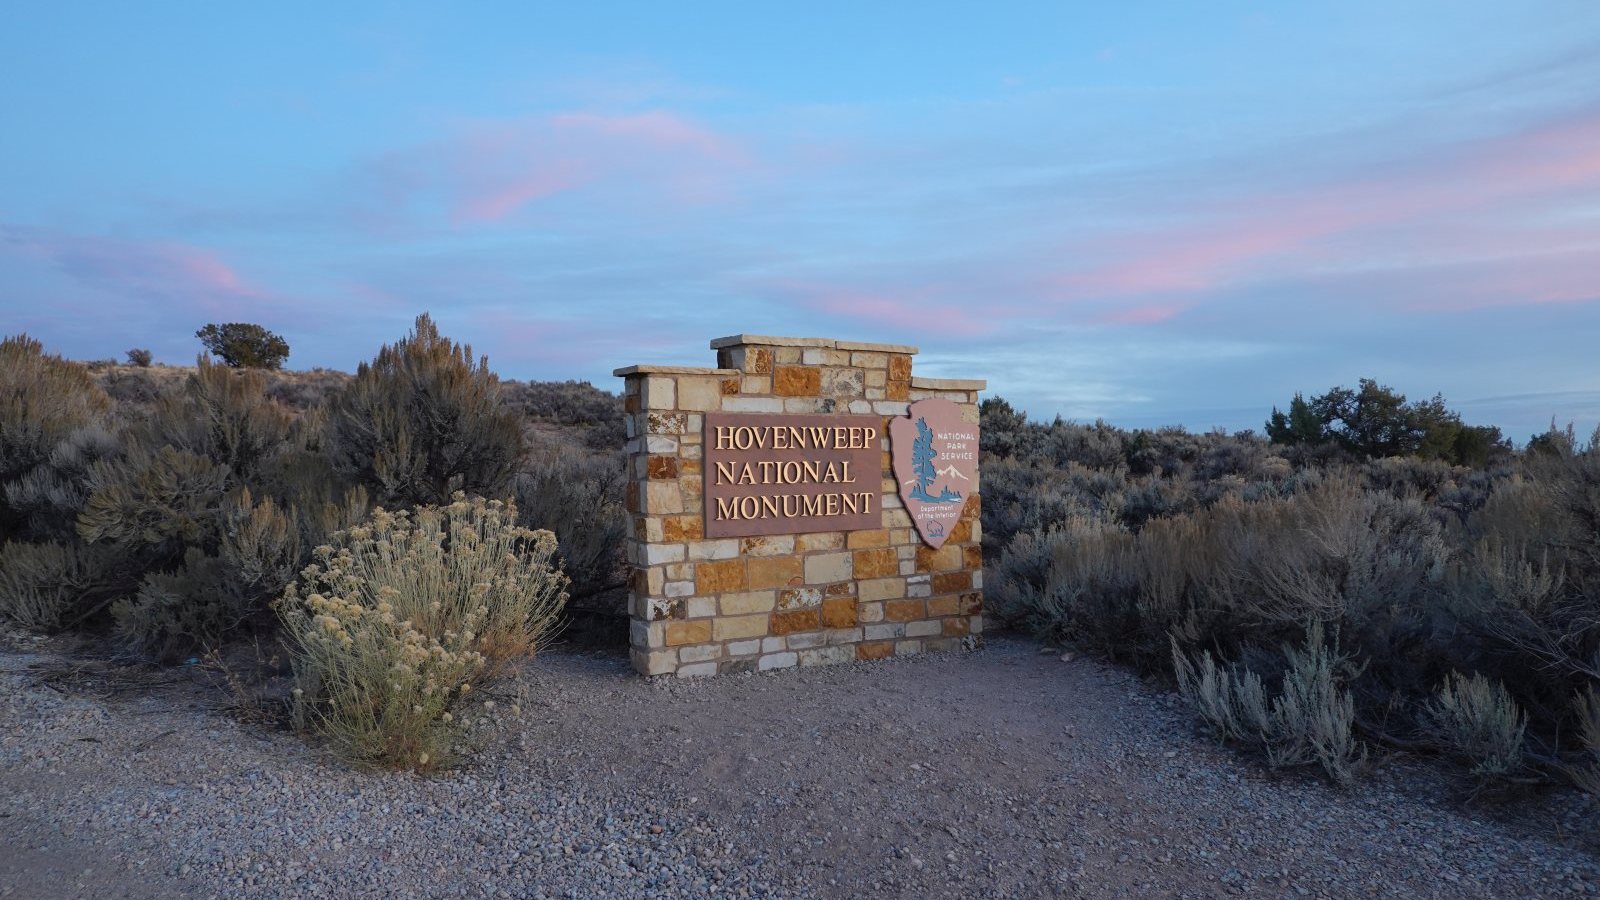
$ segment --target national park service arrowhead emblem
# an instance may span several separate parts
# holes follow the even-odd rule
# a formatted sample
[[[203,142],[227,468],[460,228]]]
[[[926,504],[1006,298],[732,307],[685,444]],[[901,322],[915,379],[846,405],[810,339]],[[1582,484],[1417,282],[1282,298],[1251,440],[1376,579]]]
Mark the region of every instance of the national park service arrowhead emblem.
[[[911,404],[907,417],[893,419],[889,422],[892,462],[900,498],[924,542],[936,549],[942,546],[960,519],[967,499],[977,488],[979,437],[979,426],[962,421],[960,406],[950,400],[930,399]]]

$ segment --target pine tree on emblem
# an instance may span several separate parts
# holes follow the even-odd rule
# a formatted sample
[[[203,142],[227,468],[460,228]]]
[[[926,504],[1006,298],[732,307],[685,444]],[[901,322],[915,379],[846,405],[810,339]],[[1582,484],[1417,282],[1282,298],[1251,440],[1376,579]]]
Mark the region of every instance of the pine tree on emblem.
[[[962,494],[947,487],[942,490],[939,496],[933,496],[928,491],[940,474],[933,461],[939,456],[933,445],[934,434],[924,418],[919,417],[916,422],[919,437],[913,442],[912,455],[912,467],[915,485],[910,492],[911,498],[930,503],[947,503],[961,501]]]
[[[913,498],[926,502],[937,502],[936,498],[930,496],[927,492],[937,475],[934,463],[937,453],[933,447],[933,433],[923,418],[918,418],[916,424],[918,431],[918,436],[914,442],[912,450],[913,473],[915,477],[916,485],[910,493]]]

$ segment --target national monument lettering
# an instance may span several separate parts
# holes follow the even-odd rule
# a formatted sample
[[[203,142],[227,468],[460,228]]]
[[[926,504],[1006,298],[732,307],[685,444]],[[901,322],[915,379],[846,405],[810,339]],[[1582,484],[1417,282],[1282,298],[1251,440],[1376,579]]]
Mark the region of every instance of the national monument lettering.
[[[882,418],[865,416],[749,414],[710,414],[706,416],[704,440],[705,452],[706,531],[708,536],[741,536],[822,531],[841,531],[881,527],[882,453]]]

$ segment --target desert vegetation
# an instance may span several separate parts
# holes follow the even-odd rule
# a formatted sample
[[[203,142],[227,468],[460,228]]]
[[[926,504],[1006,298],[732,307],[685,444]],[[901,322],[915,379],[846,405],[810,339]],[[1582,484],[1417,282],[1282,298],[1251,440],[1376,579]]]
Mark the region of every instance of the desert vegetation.
[[[228,341],[247,330],[225,325],[215,333],[228,366],[200,357],[193,368],[154,366],[130,353],[131,366],[64,361],[24,335],[0,342],[0,616],[31,631],[84,633],[124,659],[165,664],[198,662],[231,641],[283,642],[293,663],[295,720],[355,760],[430,769],[448,759],[453,742],[439,736],[464,692],[508,660],[537,650],[559,625],[569,587],[601,615],[622,608],[616,590],[622,520],[620,445],[599,449],[589,434],[611,426],[576,424],[574,409],[619,421],[620,403],[586,385],[521,385],[503,382],[469,348],[449,340],[425,314],[412,330],[350,376],[321,370],[301,374],[277,371],[282,355],[250,355]]]
[[[1600,432],[1586,441],[1554,427],[1517,452],[1494,429],[1465,427],[1439,398],[1417,405],[1370,381],[1273,411],[1264,435],[1119,430],[1103,423],[1031,422],[998,398],[984,405],[984,538],[992,571],[987,594],[993,615],[1175,683],[1213,733],[1283,767],[1315,766],[1341,784],[1359,777],[1376,750],[1402,748],[1457,758],[1480,787],[1566,782],[1592,786],[1597,755],[1594,691],[1600,656]]]
[[[195,660],[240,637],[286,646],[296,694],[283,700],[297,723],[360,762],[433,769],[465,745],[463,699],[508,660],[543,646],[563,615],[594,618],[623,634],[621,408],[618,396],[581,382],[507,382],[426,318],[352,374],[197,361],[195,367],[64,361],[25,336],[0,343],[0,612],[15,625],[42,632],[83,631],[124,658],[169,664]],[[1553,427],[1518,449],[1493,429],[1468,425],[1438,397],[1414,403],[1373,381],[1274,408],[1261,434],[1120,429],[1102,422],[1033,421],[998,397],[983,404],[983,537],[991,618],[1130,667],[1181,692],[1209,732],[1277,767],[1314,769],[1337,783],[1353,783],[1390,749],[1450,758],[1478,788],[1570,783],[1600,791],[1600,439]]]

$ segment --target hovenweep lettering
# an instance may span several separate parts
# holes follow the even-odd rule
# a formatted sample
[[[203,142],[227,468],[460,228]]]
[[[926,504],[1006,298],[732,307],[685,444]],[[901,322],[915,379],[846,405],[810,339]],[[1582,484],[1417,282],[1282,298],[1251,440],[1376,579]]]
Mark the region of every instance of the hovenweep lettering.
[[[876,416],[707,413],[705,422],[704,467],[705,522],[707,537],[855,530],[882,527],[881,496],[884,466],[884,421]]]

